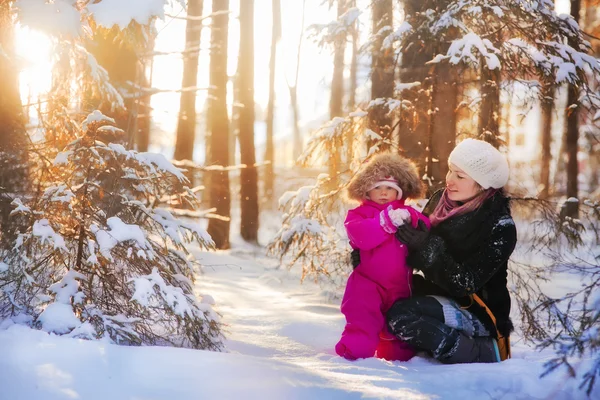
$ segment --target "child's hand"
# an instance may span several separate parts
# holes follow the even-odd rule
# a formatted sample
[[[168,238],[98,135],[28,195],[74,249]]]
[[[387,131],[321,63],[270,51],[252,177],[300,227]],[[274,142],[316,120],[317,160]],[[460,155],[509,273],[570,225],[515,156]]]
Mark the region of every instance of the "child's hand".
[[[411,216],[408,210],[404,209],[396,209],[388,211],[388,214],[390,218],[390,219],[395,226],[398,227],[411,222]]]

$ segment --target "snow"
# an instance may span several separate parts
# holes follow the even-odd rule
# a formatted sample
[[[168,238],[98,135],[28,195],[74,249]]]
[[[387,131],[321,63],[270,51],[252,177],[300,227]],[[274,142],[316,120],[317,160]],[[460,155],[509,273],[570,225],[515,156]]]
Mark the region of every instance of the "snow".
[[[473,54],[473,48],[476,48],[478,51],[485,59],[488,69],[492,70],[496,69],[500,69],[500,62],[495,53],[499,53],[499,52],[488,39],[483,39],[473,32],[470,32],[461,38],[453,41],[447,53],[452,64],[457,64],[461,62],[471,62],[477,65],[478,64],[478,60],[477,56]]]
[[[109,29],[116,25],[121,29],[125,29],[130,23],[133,20],[142,25],[148,24],[151,18],[155,17],[164,18],[164,14],[165,0],[103,0],[95,4],[89,4],[87,8],[94,18],[98,25],[102,26]]]
[[[42,329],[47,332],[66,333],[72,329],[82,324],[74,314],[71,304],[55,303],[51,303],[40,315],[38,320],[42,325]]]
[[[82,128],[84,131],[87,130],[87,126],[92,123],[96,122],[100,123],[104,122],[115,123],[114,119],[103,114],[98,110],[94,110],[94,111],[87,115],[86,119],[82,122]]]
[[[416,82],[404,83],[399,83],[395,86],[395,90],[400,92],[409,89],[413,89],[411,88],[417,87],[421,85],[421,82],[417,81]]]
[[[50,225],[48,219],[42,219],[34,222],[32,230],[33,235],[39,237],[43,245],[46,241],[53,242],[54,249],[61,248],[66,250],[64,238],[60,234],[56,233]]]
[[[143,249],[151,249],[151,244],[146,240],[143,230],[137,225],[127,224],[117,217],[112,217],[107,220],[107,224],[110,230],[105,230],[101,229],[96,225],[92,225],[89,230],[94,234],[102,255],[107,259],[112,260],[111,250],[121,242],[132,240],[136,245],[136,246]]]
[[[14,400],[45,399],[84,399],[89,400],[120,399],[258,399],[434,399],[487,398],[554,399],[585,399],[583,393],[576,390],[573,381],[562,371],[540,379],[544,362],[550,359],[551,353],[537,353],[515,336],[513,346],[513,359],[497,364],[442,365],[421,355],[408,362],[387,362],[376,358],[349,362],[335,355],[332,349],[345,323],[339,309],[339,300],[332,299],[322,288],[311,282],[300,285],[297,274],[278,268],[276,260],[263,257],[260,249],[240,244],[226,252],[194,252],[195,256],[211,267],[198,280],[197,289],[213,294],[206,301],[214,301],[228,328],[225,353],[161,347],[130,347],[53,335],[8,322],[0,325],[0,383],[3,398]]]
[[[54,160],[53,165],[67,164],[69,156],[74,152],[68,150],[66,151],[65,151],[58,153]]]
[[[76,0],[55,0],[52,2],[46,2],[43,0],[19,0],[14,3],[17,10],[17,17],[21,24],[25,25],[51,35],[68,35],[74,37],[80,36],[82,26],[81,21],[81,14],[75,7]]]

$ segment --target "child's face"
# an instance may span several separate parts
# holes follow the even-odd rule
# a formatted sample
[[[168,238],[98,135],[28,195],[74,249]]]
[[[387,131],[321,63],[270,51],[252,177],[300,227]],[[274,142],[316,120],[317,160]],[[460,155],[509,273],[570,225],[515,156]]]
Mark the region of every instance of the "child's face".
[[[392,201],[396,200],[398,195],[398,191],[390,187],[383,185],[379,185],[367,192],[367,197],[371,200],[379,204],[385,204]]]

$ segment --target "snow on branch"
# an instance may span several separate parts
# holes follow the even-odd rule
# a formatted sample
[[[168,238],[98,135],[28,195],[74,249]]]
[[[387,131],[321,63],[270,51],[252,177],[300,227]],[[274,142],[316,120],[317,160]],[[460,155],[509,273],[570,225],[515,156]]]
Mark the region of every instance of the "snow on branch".
[[[0,274],[0,317],[10,317],[15,310],[31,317],[28,323],[35,327],[60,334],[89,339],[105,338],[112,342],[132,345],[155,344],[221,350],[222,343],[219,318],[209,304],[201,303],[195,297],[193,284],[202,267],[188,250],[192,242],[199,249],[209,250],[214,247],[211,236],[195,222],[178,219],[168,211],[156,207],[160,199],[176,197],[178,204],[198,205],[195,194],[185,185],[184,175],[161,155],[129,151],[117,143],[104,143],[107,133],[113,133],[113,120],[96,111],[88,115],[78,129],[79,137],[67,144],[62,152],[42,159],[47,171],[38,195],[28,198],[27,202],[15,199],[13,216],[27,218],[22,231],[17,237],[10,251],[4,253],[7,272]]]
[[[354,7],[349,9],[335,21],[330,22],[327,24],[313,24],[307,28],[311,33],[311,35],[320,46],[324,46],[341,40],[345,42],[346,35],[348,35],[349,31],[357,20],[361,12],[358,8]]]

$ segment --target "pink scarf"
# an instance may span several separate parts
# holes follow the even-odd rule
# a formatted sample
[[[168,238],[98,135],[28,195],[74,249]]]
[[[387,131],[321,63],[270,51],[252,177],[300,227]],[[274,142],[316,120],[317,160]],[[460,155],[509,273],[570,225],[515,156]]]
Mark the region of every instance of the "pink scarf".
[[[465,214],[473,211],[477,209],[487,200],[500,190],[491,188],[481,192],[473,198],[464,203],[453,201],[448,198],[447,189],[445,189],[439,202],[434,210],[429,217],[432,226],[435,226],[444,221],[455,216]]]

